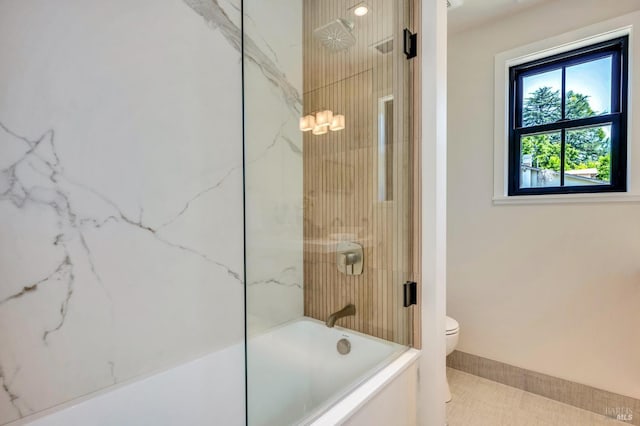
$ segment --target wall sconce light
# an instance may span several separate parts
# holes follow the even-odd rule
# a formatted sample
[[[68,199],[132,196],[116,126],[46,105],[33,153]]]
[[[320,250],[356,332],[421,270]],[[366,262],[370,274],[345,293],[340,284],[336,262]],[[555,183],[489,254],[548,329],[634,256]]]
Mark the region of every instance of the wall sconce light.
[[[328,126],[330,125],[333,118],[333,112],[329,110],[323,110],[325,111],[320,111],[316,113],[316,126]]]
[[[326,126],[318,126],[318,125],[312,130],[312,134],[315,135],[322,135],[328,133],[328,127]]]
[[[329,127],[330,131],[336,131],[343,130],[345,127],[345,119],[344,115],[339,114],[334,116]]]
[[[345,126],[345,116],[341,114],[334,115],[333,111],[329,110],[323,110],[301,117],[299,127],[302,132],[312,131],[312,135],[322,135],[328,133],[329,130],[334,131],[344,130]]]
[[[315,115],[307,115],[305,116],[300,118],[300,130],[304,132],[308,131],[313,130],[316,125]]]

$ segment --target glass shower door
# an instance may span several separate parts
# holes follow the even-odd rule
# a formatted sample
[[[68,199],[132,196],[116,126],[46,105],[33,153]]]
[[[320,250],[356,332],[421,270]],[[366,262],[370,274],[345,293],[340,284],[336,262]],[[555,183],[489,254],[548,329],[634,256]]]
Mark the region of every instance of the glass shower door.
[[[244,16],[246,271],[248,424],[297,424],[313,417],[412,344],[413,307],[404,307],[404,285],[411,277],[413,237],[412,171],[410,62],[404,53],[404,32],[410,13],[408,2],[389,0],[346,2],[342,0],[244,0]]]

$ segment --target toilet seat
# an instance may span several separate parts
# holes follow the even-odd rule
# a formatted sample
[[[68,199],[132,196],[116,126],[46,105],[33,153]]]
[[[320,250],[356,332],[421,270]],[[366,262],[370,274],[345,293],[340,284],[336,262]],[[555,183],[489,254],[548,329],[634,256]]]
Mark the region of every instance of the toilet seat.
[[[446,319],[446,335],[450,335],[457,334],[459,331],[459,324],[456,320],[452,318],[447,316]]]

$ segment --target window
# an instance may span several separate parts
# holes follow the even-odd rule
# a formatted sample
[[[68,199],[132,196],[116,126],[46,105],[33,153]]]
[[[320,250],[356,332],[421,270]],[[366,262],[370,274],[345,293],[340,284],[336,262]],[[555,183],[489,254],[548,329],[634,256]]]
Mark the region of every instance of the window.
[[[515,66],[510,68],[509,121],[509,151],[508,196],[524,195],[611,192],[625,192],[627,183],[626,134],[627,124],[628,36],[616,39]]]

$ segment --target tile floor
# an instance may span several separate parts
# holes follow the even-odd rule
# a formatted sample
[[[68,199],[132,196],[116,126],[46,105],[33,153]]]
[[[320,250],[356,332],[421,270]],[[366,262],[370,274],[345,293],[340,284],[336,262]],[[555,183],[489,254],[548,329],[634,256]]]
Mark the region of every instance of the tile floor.
[[[452,394],[454,399],[447,405],[448,426],[601,426],[629,425],[628,424],[530,393],[457,370],[448,368],[447,373]]]

